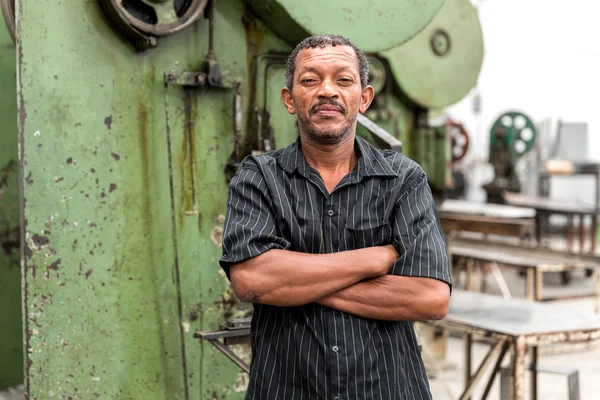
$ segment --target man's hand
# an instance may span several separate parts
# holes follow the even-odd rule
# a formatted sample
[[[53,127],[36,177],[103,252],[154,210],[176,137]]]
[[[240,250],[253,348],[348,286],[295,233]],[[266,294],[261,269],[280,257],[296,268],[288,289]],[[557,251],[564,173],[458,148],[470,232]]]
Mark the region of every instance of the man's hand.
[[[375,263],[380,267],[377,271],[376,276],[382,276],[387,274],[391,266],[399,257],[399,255],[393,245],[388,245],[384,246],[380,246],[362,249],[373,252],[375,257],[379,257],[381,260]]]

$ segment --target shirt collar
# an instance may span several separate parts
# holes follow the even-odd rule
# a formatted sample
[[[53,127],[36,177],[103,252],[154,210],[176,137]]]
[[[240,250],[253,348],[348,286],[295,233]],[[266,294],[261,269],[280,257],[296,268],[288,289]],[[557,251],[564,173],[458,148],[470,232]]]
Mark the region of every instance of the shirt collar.
[[[376,176],[397,176],[381,153],[369,143],[356,135],[355,140],[355,149],[357,150],[358,162],[355,172],[357,172],[359,180],[363,177]],[[296,170],[307,179],[311,174],[311,168],[304,156],[301,150],[301,141],[299,136],[294,143],[281,151],[277,157],[279,164],[287,173],[291,174]]]

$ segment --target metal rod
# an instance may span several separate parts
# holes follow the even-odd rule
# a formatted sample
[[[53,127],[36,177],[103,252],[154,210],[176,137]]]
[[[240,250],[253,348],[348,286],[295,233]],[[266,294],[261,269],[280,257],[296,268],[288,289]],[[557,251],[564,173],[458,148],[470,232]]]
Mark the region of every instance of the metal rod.
[[[460,400],[465,400],[470,399],[470,396],[475,386],[479,381],[483,375],[485,369],[504,345],[506,340],[500,340],[489,350],[484,359],[479,366],[476,372],[470,379],[463,393],[460,397]]]
[[[248,373],[250,372],[248,364],[234,353],[226,346],[214,338],[213,340],[208,340],[215,348],[221,352],[237,365],[245,372]]]
[[[497,263],[498,262],[493,262],[489,264],[492,271],[492,273],[499,287],[502,294],[505,299],[511,299],[512,295],[511,296],[510,290],[503,276]]]
[[[211,340],[229,338],[241,338],[250,336],[250,328],[242,328],[240,329],[231,330],[211,331],[203,331],[195,332],[194,338],[198,338],[206,340]]]
[[[505,341],[503,346],[497,359],[493,369],[489,380],[484,390],[483,394],[481,398],[482,400],[486,400],[488,396],[496,376],[501,367],[502,362],[507,352],[510,347],[509,343]]]

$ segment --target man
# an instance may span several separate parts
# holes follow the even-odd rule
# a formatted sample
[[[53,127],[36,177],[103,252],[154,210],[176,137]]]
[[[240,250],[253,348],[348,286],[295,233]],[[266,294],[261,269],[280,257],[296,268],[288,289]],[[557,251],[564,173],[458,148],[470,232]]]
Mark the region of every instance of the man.
[[[246,158],[230,185],[221,263],[238,297],[255,304],[251,332],[253,355],[247,399],[315,400],[430,399],[431,395],[411,321],[443,318],[447,312],[450,290],[449,270],[445,244],[424,171],[415,163],[397,152],[377,150],[355,135],[358,112],[366,112],[375,93],[368,83],[368,66],[364,53],[347,39],[336,35],[317,35],[303,40],[288,59],[285,87],[281,91],[282,103],[298,120],[299,139],[286,149]]]

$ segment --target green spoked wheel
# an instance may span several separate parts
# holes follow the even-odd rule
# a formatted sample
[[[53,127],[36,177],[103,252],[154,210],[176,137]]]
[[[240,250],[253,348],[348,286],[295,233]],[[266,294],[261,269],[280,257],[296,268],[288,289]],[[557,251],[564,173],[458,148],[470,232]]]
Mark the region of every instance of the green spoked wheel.
[[[512,148],[516,156],[520,156],[526,153],[532,149],[534,145],[536,136],[535,126],[532,120],[526,115],[517,111],[510,111],[499,116],[493,124],[490,133],[490,148],[493,148],[499,144],[502,143]]]

